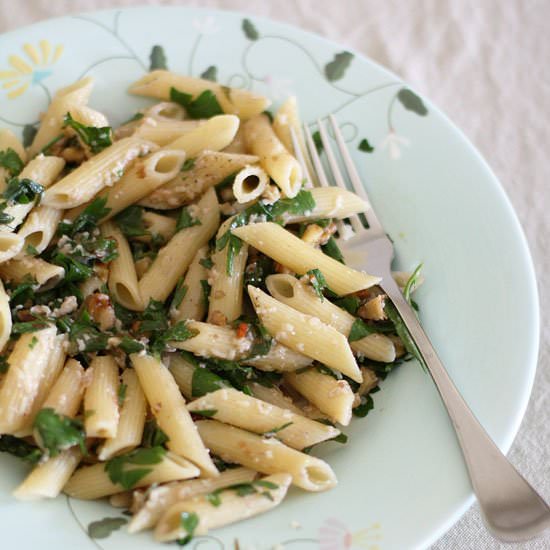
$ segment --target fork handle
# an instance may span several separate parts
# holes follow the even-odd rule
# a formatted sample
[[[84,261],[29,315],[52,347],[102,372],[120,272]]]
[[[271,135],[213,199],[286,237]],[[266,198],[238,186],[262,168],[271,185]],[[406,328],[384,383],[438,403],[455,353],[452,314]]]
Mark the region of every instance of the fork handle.
[[[458,391],[445,369],[430,341],[420,324],[414,311],[404,298],[393,278],[387,277],[381,285],[400,315],[418,348],[429,370],[447,410],[455,430],[467,467],[473,488],[488,527],[494,536],[503,541],[510,542],[524,541],[534,537],[550,526],[550,508],[500,451],[476,418]]]

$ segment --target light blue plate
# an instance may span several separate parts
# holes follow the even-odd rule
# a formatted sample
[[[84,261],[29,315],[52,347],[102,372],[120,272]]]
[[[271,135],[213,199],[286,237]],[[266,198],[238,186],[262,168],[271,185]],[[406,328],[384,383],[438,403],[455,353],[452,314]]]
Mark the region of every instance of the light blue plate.
[[[314,35],[269,20],[252,18],[243,28],[244,15],[175,7],[152,7],[49,20],[0,37],[0,124],[20,130],[27,124],[36,122],[55,90],[89,73],[97,82],[90,104],[105,112],[115,125],[129,118],[146,100],[126,95],[127,86],[149,69],[152,46],[162,45],[170,70],[198,76],[209,68],[223,84],[250,88],[280,101],[290,93],[297,94],[305,122],[336,112],[377,211],[397,247],[397,268],[410,269],[423,260],[427,284],[418,292],[422,321],[458,387],[492,437],[505,452],[510,447],[526,407],[535,371],[538,345],[538,309],[535,278],[526,242],[513,210],[492,171],[458,129],[428,101],[417,97],[394,75],[370,61]],[[459,519],[473,499],[458,445],[446,414],[430,378],[414,363],[407,363],[388,378],[375,398],[375,408],[365,420],[355,420],[348,431],[350,442],[345,446],[334,446],[323,451],[339,478],[338,488],[324,494],[308,494],[295,489],[277,510],[195,540],[189,547],[203,550],[239,547],[267,550],[278,544],[296,550],[405,549],[427,547]],[[105,517],[124,517],[104,503],[88,503],[60,498],[53,502],[17,503],[9,495],[25,474],[25,467],[2,455],[0,485],[2,549],[89,549],[121,550],[157,548],[149,533],[131,537],[121,528],[105,538],[88,538],[88,525]],[[363,138],[375,149],[370,152],[357,150]],[[109,532],[91,528],[96,537]]]

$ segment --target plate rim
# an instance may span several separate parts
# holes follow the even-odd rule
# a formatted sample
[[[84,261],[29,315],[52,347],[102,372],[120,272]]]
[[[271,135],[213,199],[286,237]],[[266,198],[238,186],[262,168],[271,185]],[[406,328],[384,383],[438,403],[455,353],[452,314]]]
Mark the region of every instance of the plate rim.
[[[517,401],[517,411],[506,430],[502,443],[496,445],[505,455],[509,452],[520,430],[532,393],[538,366],[541,324],[540,313],[540,297],[534,261],[526,235],[518,215],[509,196],[501,182],[481,152],[460,127],[435,103],[427,95],[418,94],[459,138],[461,145],[470,152],[483,170],[485,178],[504,208],[509,221],[513,224],[512,231],[518,238],[518,251],[521,257],[521,265],[525,270],[525,277],[528,285],[524,290],[533,306],[530,312],[529,320],[533,326],[525,363],[528,367],[524,372],[522,392]],[[103,9],[80,11],[59,16],[49,17],[0,33],[0,38],[15,37],[18,33],[27,31],[49,23],[61,23],[75,17],[152,10],[166,11],[171,9],[198,12],[210,15],[233,16],[276,25],[293,33],[301,34],[322,42],[334,49],[343,48],[382,73],[399,81],[416,93],[416,89],[395,72],[357,49],[307,29],[301,28],[288,22],[239,10],[182,5],[161,5],[142,4],[131,6],[118,6]],[[446,520],[427,534],[417,548],[427,548],[444,536],[465,514],[476,500],[473,491],[470,487],[468,494],[448,514]]]

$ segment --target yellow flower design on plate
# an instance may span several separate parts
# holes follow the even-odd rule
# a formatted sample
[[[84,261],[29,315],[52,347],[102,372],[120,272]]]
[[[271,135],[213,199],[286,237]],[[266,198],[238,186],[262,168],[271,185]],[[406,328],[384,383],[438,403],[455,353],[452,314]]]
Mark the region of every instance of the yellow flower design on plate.
[[[27,43],[23,47],[26,56],[12,55],[8,57],[8,62],[11,68],[4,70],[0,70],[0,81],[3,89],[8,91],[7,96],[10,100],[21,96],[32,85],[40,84],[46,78],[52,74],[51,68],[59,59],[63,52],[63,45],[58,45],[54,46],[47,40],[41,40],[37,47]]]

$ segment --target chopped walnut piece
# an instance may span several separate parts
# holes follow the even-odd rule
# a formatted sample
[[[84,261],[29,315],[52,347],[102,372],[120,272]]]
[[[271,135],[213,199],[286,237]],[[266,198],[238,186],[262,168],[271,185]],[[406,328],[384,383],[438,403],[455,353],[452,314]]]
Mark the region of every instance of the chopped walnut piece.
[[[382,294],[369,300],[359,308],[357,312],[358,316],[364,319],[372,320],[377,321],[386,320],[386,315],[384,311],[386,296]]]
[[[74,147],[67,147],[61,151],[60,155],[67,163],[76,164],[80,164],[86,160],[86,154],[84,150],[80,148]]]
[[[223,326],[227,325],[227,318],[222,312],[218,310],[214,310],[209,316],[209,317],[208,321],[214,325]]]
[[[87,297],[84,303],[86,308],[95,322],[99,324],[101,330],[108,330],[114,326],[116,319],[115,312],[111,302],[110,298],[107,294],[99,293],[94,293]]]
[[[149,268],[153,261],[150,257],[143,257],[135,262],[135,265],[136,273],[139,280],[145,273]]]

